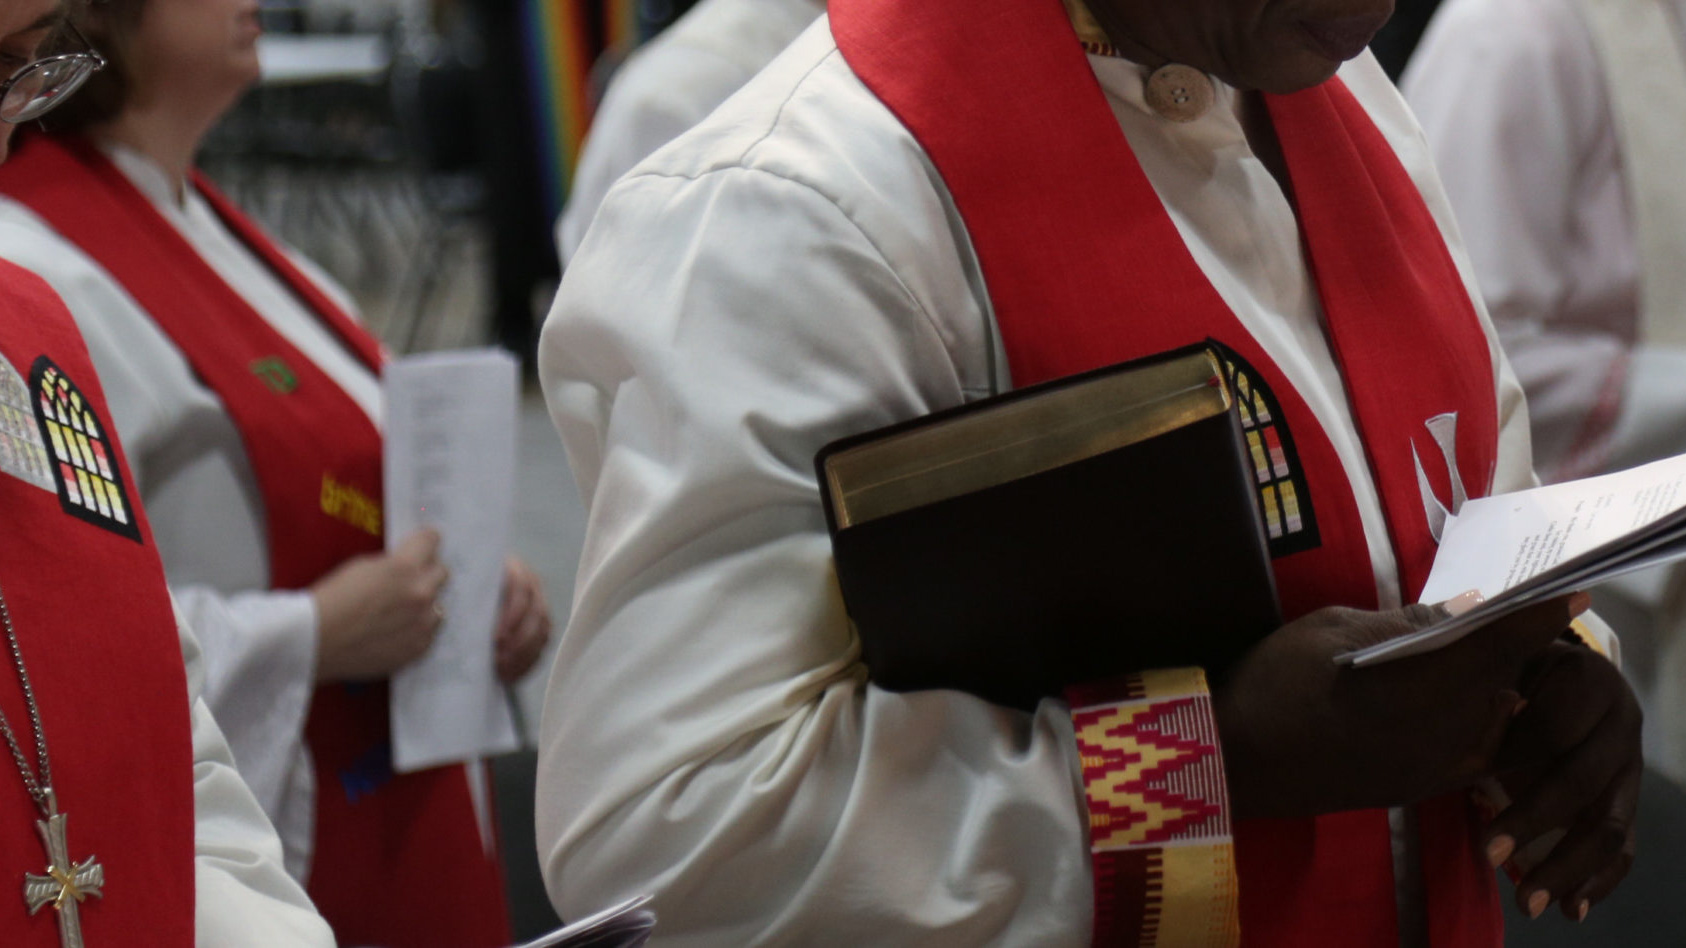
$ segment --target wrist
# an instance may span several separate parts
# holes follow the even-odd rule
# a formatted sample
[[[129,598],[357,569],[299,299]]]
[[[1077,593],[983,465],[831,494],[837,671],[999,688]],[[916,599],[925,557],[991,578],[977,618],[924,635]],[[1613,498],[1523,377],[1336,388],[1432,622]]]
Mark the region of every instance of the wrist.
[[[333,597],[318,586],[312,589],[309,597],[314,617],[313,631],[314,635],[314,677],[316,682],[321,683],[337,680],[338,670],[338,631],[341,621],[340,611]]]
[[[1252,717],[1227,681],[1220,680],[1211,682],[1211,700],[1213,717],[1224,756],[1224,768],[1232,813],[1236,819],[1246,819],[1266,815],[1272,806],[1261,797],[1260,788],[1269,788],[1272,782],[1259,776],[1265,762],[1252,752],[1255,742]]]

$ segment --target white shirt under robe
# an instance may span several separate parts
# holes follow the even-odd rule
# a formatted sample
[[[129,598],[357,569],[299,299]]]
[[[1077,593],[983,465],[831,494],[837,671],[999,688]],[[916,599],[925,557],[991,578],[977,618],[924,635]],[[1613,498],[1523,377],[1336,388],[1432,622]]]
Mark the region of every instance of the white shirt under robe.
[[[1640,339],[1640,259],[1636,228],[1606,76],[1576,0],[1449,0],[1437,14],[1403,80],[1404,90],[1423,123],[1501,340],[1528,395],[1539,467],[1549,479],[1576,477],[1686,452],[1686,349]],[[1679,587],[1686,573],[1667,568],[1637,574],[1598,589],[1598,609],[1624,633],[1624,665],[1646,709],[1646,762],[1686,782],[1686,638],[1666,606],[1669,584]],[[1686,0],[1669,0],[1675,26],[1686,23]]]
[[[171,588],[204,647],[207,701],[224,731],[244,776],[283,838],[289,871],[304,879],[313,843],[314,779],[302,732],[314,689],[317,629],[314,600],[307,591],[269,591],[267,527],[262,499],[241,439],[218,396],[199,381],[181,351],[103,268],[20,203],[0,197],[0,256],[45,277],[74,314],[98,371],[153,529]],[[207,204],[193,192],[178,203],[168,174],[137,152],[119,147],[109,152],[116,163],[225,281],[380,424],[379,382],[256,256],[225,228]],[[310,263],[295,256],[293,261],[331,296],[351,308],[346,294]]]
[[[316,912],[302,888],[283,867],[282,844],[252,792],[237,771],[231,752],[203,696],[205,664],[197,641],[178,611],[178,627],[185,664],[191,710],[193,757],[196,944],[208,948],[238,945],[250,948],[332,948],[336,941],[326,922]]]
[[[663,145],[698,123],[774,58],[825,10],[823,0],[702,0],[669,27],[636,51],[615,72],[594,118],[577,163],[567,201],[556,228],[557,246],[564,264],[571,259],[606,192],[619,177]]]
[[[1084,796],[1067,708],[1052,700],[1025,714],[954,691],[887,693],[869,684],[836,587],[812,458],[825,442],[1006,390],[1010,377],[968,235],[931,163],[908,133],[848,69],[822,19],[704,123],[642,163],[613,187],[568,269],[541,340],[541,380],[590,514],[572,619],[551,674],[542,726],[537,812],[540,857],[552,899],[566,917],[652,890],[660,945],[1087,946],[1092,908]],[[1185,126],[1162,121],[1142,105],[1142,69],[1121,59],[1089,58],[1119,122],[1199,265],[1324,424],[1353,486],[1383,607],[1401,600],[1385,523],[1323,328],[1294,216],[1277,182],[1250,151],[1228,87],[1209,114]],[[1474,281],[1414,119],[1368,54],[1341,71],[1421,189],[1473,294]],[[1532,483],[1522,391],[1491,341],[1500,430],[1495,490]]]

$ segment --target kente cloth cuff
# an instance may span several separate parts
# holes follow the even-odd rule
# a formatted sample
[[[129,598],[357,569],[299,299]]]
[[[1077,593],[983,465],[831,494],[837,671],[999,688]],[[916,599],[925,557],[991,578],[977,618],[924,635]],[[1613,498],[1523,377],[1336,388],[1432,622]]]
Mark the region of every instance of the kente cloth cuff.
[[[1067,688],[1088,803],[1090,848],[1094,872],[1095,911],[1092,944],[1098,948],[1137,948],[1172,945],[1194,948],[1232,948],[1240,943],[1238,884],[1225,775],[1208,683],[1201,668],[1184,668],[1133,673],[1103,684]]]
[[[1606,659],[1611,658],[1608,644],[1583,620],[1578,618],[1570,622],[1570,631],[1575,639]]]

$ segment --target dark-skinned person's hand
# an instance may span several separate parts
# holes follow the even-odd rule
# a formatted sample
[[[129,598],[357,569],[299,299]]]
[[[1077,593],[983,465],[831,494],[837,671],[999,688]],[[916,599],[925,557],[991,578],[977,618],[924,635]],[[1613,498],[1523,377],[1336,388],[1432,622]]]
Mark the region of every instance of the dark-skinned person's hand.
[[[1516,902],[1525,913],[1536,918],[1555,900],[1568,918],[1583,919],[1592,906],[1607,896],[1626,875],[1634,856],[1634,829],[1642,766],[1640,746],[1641,711],[1630,687],[1615,666],[1583,645],[1560,642],[1552,644],[1525,669],[1521,692],[1527,704],[1510,725],[1493,763],[1512,802],[1491,823],[1485,839],[1489,860],[1498,866],[1518,850],[1539,858],[1538,849],[1547,850],[1539,861],[1517,859],[1525,873],[1516,886]]]
[[[1416,605],[1383,613],[1336,607],[1324,608],[1288,623],[1258,643],[1213,682],[1213,699],[1237,818],[1298,817],[1345,810],[1405,805],[1468,786],[1489,773],[1515,716],[1526,709],[1522,694],[1525,675],[1588,603],[1584,593],[1543,602],[1495,621],[1445,648],[1363,669],[1335,665],[1334,656],[1415,631],[1446,616],[1444,608]]]

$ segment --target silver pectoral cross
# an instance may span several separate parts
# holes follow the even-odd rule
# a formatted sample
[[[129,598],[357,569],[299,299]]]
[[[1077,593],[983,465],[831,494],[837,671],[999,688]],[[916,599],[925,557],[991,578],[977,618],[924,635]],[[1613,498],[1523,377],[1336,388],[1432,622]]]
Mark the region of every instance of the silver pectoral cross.
[[[44,905],[51,904],[58,916],[62,948],[84,948],[79,915],[79,903],[89,895],[103,898],[104,870],[92,855],[77,865],[69,859],[66,833],[66,816],[57,812],[56,801],[49,795],[49,819],[35,821],[47,852],[49,862],[46,876],[25,873],[23,892],[25,901],[31,915],[36,914]]]

